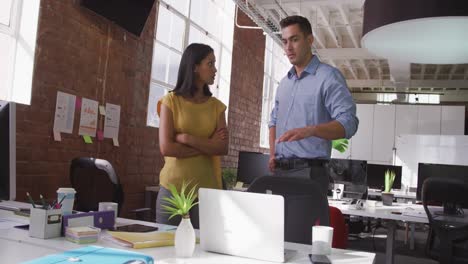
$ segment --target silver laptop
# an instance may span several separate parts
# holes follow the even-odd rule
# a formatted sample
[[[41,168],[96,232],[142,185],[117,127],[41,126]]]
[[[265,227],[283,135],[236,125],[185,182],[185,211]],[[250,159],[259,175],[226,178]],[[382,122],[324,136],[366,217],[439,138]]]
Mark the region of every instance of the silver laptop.
[[[285,258],[289,258],[290,252],[285,256],[284,243],[284,200],[282,196],[264,194],[219,190],[200,188],[199,193],[200,240],[201,248],[206,251],[276,262],[284,262]]]

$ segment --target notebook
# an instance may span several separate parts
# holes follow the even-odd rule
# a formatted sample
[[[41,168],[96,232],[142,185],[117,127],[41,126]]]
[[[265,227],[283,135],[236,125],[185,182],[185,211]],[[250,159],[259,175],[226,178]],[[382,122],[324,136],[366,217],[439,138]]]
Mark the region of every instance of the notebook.
[[[174,232],[152,232],[146,233],[126,232],[122,232],[108,231],[107,233],[111,235],[113,238],[117,239],[122,242],[124,242],[128,246],[136,249],[143,248],[155,247],[174,246]]]
[[[57,254],[45,256],[31,261],[25,262],[23,263],[27,264],[72,263],[78,263],[82,264],[93,263],[107,264],[122,263],[132,263],[130,262],[149,264],[154,264],[154,259],[150,256],[135,252],[117,249],[94,246],[89,246]]]
[[[283,262],[297,252],[285,251],[284,246],[284,197],[277,195],[273,195],[199,188],[200,243],[201,248],[206,251],[276,262]]]

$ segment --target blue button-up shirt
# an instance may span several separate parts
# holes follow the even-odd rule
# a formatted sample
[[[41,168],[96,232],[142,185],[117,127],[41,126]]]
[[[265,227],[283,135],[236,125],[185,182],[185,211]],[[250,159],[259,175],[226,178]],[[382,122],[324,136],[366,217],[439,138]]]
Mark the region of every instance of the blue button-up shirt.
[[[350,138],[356,133],[359,121],[356,116],[356,106],[350,93],[345,80],[339,70],[329,65],[320,62],[317,56],[313,56],[312,60],[304,70],[299,79],[293,66],[287,74],[281,81],[278,87],[276,94],[274,107],[271,113],[271,118],[269,123],[269,127],[276,127],[276,138],[278,138],[287,131],[292,129],[325,123],[335,120],[342,124],[345,130],[346,138]],[[276,158],[318,158],[329,159],[331,155],[331,141],[316,137],[310,137],[297,141],[276,143],[275,152]]]

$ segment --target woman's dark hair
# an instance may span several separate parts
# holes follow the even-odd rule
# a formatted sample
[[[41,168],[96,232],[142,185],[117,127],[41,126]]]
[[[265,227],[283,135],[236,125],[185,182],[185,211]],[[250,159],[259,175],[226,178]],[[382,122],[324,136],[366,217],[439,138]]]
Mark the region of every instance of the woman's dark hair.
[[[195,69],[196,65],[200,64],[202,60],[206,58],[210,53],[214,52],[210,46],[204,44],[196,43],[191,43],[185,50],[182,56],[179,68],[177,82],[174,90],[173,91],[175,94],[189,97],[193,97],[197,88],[196,89],[195,82]],[[203,91],[204,95],[209,96],[213,96],[209,89],[208,85],[204,84]]]

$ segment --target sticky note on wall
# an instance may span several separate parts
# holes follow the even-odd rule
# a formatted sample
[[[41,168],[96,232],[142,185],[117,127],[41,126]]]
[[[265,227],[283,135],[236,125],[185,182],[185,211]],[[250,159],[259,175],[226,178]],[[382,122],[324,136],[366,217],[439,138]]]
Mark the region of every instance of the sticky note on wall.
[[[92,138],[88,135],[83,135],[84,142],[87,144],[91,144],[93,143]]]

